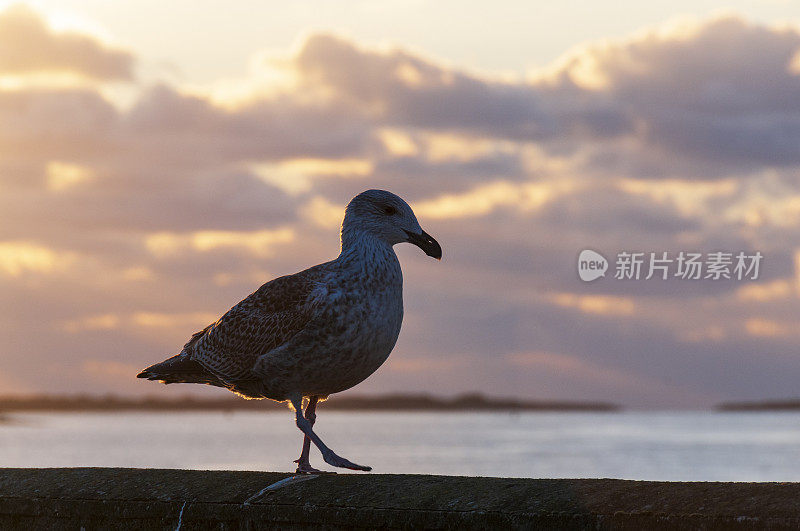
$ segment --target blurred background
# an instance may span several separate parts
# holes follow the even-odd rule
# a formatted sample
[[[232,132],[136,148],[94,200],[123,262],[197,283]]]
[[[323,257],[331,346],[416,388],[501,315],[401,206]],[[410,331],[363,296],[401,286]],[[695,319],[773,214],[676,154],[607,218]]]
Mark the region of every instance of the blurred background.
[[[610,2],[248,1],[0,0],[0,392],[8,421],[0,426],[0,466],[119,465],[289,469],[299,437],[287,412],[85,414],[15,413],[15,401],[43,396],[226,399],[225,391],[201,386],[163,387],[134,378],[141,368],[176,353],[187,339],[261,284],[336,256],[343,208],[351,197],[367,188],[389,189],[411,202],[423,227],[444,246],[443,263],[435,263],[411,246],[396,247],[404,268],[406,317],[398,345],[383,368],[347,395],[427,394],[446,399],[466,393],[523,401],[615,405],[628,411],[583,413],[330,412],[332,439],[363,446],[385,465],[375,470],[501,475],[598,476],[644,479],[800,479],[799,365],[797,316],[800,309],[800,6],[783,0]],[[760,252],[763,256],[757,279],[613,279],[614,256],[621,252]],[[166,456],[184,439],[201,446],[210,424],[219,427],[220,448],[231,433],[260,426],[237,455]],[[583,248],[597,250],[612,262],[609,275],[587,284],[576,275],[577,256]],[[144,447],[166,425],[177,431],[163,442],[164,461],[124,448],[140,433]],[[719,404],[783,401],[782,413],[712,413]],[[487,450],[501,445],[519,458],[480,462]],[[87,447],[105,431],[119,438]],[[453,437],[437,440],[445,418]],[[730,462],[749,462],[748,469],[730,470]],[[280,429],[293,444],[278,443]]]

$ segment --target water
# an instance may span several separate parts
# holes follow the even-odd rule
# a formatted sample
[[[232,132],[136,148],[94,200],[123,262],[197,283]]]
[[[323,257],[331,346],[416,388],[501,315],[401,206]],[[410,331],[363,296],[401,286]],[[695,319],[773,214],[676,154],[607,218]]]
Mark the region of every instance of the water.
[[[623,413],[460,413],[338,412],[321,410],[315,430],[335,451],[355,462],[373,466],[376,473],[417,473],[482,476],[570,478],[617,478],[651,480],[756,481],[800,481],[800,413],[629,412]],[[288,412],[76,413],[35,413],[11,415],[13,422],[0,425],[0,467],[48,467],[93,466],[292,471],[303,440]],[[312,450],[312,464],[327,469],[316,450]]]

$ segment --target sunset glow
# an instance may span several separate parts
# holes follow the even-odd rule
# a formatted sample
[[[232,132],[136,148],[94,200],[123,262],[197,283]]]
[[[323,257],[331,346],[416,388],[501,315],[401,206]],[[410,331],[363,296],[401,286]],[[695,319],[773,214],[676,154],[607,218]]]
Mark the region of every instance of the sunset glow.
[[[183,342],[265,281],[336,257],[343,208],[352,196],[370,187],[390,190],[405,198],[445,250],[441,267],[431,268],[416,249],[396,246],[404,269],[406,322],[391,361],[357,390],[363,394],[400,391],[472,392],[540,399],[599,400],[638,406],[698,406],[724,401],[797,396],[800,370],[795,319],[800,308],[800,9],[791,2],[710,2],[701,10],[686,0],[642,10],[639,2],[599,2],[596,11],[545,3],[501,2],[496,7],[472,2],[288,2],[131,2],[32,0],[0,3],[0,330],[5,336],[0,392],[83,392],[85,378],[92,378],[92,392],[137,395],[154,391],[136,380],[135,368],[177,352]],[[762,276],[752,281],[613,281],[613,272],[591,284],[578,279],[574,261],[583,248],[613,255],[621,251],[760,251],[764,256]]]

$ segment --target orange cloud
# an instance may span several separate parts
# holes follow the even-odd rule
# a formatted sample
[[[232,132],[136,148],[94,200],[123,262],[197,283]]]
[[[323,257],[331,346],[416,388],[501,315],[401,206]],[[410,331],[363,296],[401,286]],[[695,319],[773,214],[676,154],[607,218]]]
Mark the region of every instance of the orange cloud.
[[[478,186],[471,190],[458,194],[446,194],[436,198],[414,203],[415,212],[420,216],[435,219],[446,219],[483,216],[501,207],[513,208],[523,212],[537,209],[561,193],[571,188],[568,183],[560,182],[536,183],[512,183],[504,181],[497,181]]]
[[[373,164],[370,160],[354,158],[337,159],[299,158],[293,158],[274,163],[261,163],[251,164],[247,166],[263,180],[291,194],[298,194],[311,190],[314,178],[323,177],[352,178],[362,178],[371,174],[373,170]]]
[[[779,279],[770,282],[758,284],[748,284],[738,289],[736,293],[738,299],[742,301],[767,302],[776,300],[785,299],[794,293],[794,283],[785,279]]]
[[[75,320],[69,320],[63,323],[61,327],[64,331],[74,334],[86,331],[105,330],[110,330],[118,328],[120,324],[120,318],[114,314],[101,314],[99,315],[94,315]]]
[[[177,313],[141,312],[136,312],[131,317],[132,321],[135,325],[147,328],[202,328],[215,321],[219,316],[211,313],[201,312]]]
[[[552,302],[559,306],[569,308],[574,308],[584,313],[603,315],[625,316],[633,314],[636,307],[634,302],[631,298],[605,295],[578,295],[570,293],[560,293],[549,297]]]
[[[344,206],[334,204],[321,196],[314,196],[301,210],[301,214],[318,226],[324,228],[335,228],[340,226],[343,218]]]
[[[745,321],[745,329],[748,335],[756,337],[765,337],[769,338],[786,337],[796,335],[796,328],[794,324],[782,323],[774,320],[763,318],[752,318]]]
[[[88,331],[107,330],[113,330],[121,328],[170,329],[186,329],[201,328],[216,320],[218,316],[207,312],[196,312],[174,313],[140,311],[122,315],[111,313],[92,315],[65,321],[61,325],[61,329],[69,333],[75,334]]]
[[[45,273],[50,273],[62,268],[72,262],[73,256],[67,253],[59,253],[47,247],[26,241],[7,241],[0,243],[0,274],[16,277],[26,272]]]
[[[246,231],[199,231],[187,234],[164,232],[153,234],[146,238],[145,245],[150,252],[159,257],[168,256],[182,253],[187,249],[199,252],[207,252],[219,249],[240,249],[257,256],[271,256],[274,246],[291,242],[295,237],[293,229],[288,228],[272,230]]]
[[[56,161],[53,161],[47,164],[46,170],[49,189],[57,192],[62,191],[89,181],[92,176],[92,172],[87,168],[79,165]]]

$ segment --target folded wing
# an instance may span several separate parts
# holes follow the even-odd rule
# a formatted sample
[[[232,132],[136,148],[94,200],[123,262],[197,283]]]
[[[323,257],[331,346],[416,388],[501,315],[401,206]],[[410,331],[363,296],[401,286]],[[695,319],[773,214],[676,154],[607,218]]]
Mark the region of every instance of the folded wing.
[[[168,382],[194,382],[226,387],[238,392],[249,387],[248,383],[257,379],[251,370],[259,357],[282,345],[304,329],[314,315],[314,307],[310,299],[311,291],[318,285],[321,265],[296,274],[277,278],[263,285],[256,291],[230,309],[219,320],[193,335],[178,355],[144,370],[139,377]],[[242,391],[246,395],[255,395],[251,392]]]

